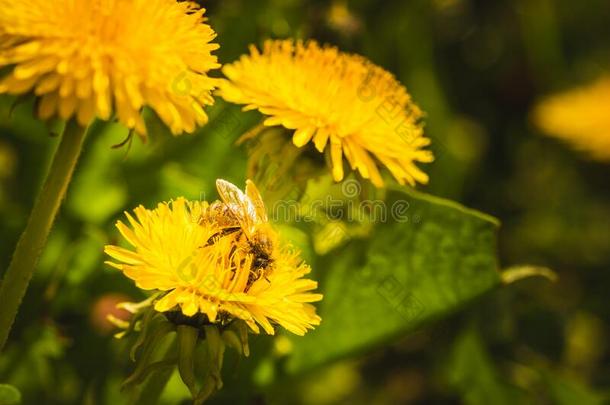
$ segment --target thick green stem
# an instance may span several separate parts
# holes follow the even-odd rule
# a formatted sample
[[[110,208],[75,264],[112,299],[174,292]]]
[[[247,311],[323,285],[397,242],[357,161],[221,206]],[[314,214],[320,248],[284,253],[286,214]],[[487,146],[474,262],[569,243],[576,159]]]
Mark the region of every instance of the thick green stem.
[[[83,144],[86,128],[80,126],[73,120],[67,123],[59,146],[55,154],[51,167],[41,191],[37,198],[25,229],[22,234],[15,249],[11,262],[0,285],[0,351],[2,351],[7,339],[19,307],[24,296],[36,265],[45,245],[49,233],[71,178]]]

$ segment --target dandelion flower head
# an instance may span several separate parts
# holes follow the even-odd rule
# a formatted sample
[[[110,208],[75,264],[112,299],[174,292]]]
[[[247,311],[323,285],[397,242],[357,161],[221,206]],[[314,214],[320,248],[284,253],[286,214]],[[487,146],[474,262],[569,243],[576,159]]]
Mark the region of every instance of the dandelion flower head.
[[[114,116],[124,125],[142,135],[147,134],[141,111],[146,106],[151,107],[173,133],[191,132],[208,120],[202,106],[214,103],[210,93],[215,87],[215,80],[207,76],[207,72],[220,66],[212,52],[219,46],[212,42],[216,33],[205,23],[204,10],[193,2],[179,2],[172,0],[24,0],[20,1],[0,0],[0,66],[9,70],[0,80],[0,93],[16,94],[33,93],[37,98],[37,113],[42,120],[57,117],[65,120],[75,117],[81,126],[87,126],[95,116],[106,121]]]
[[[302,147],[311,142],[319,152],[329,151],[332,174],[335,181],[344,179],[343,156],[354,170],[377,186],[384,185],[378,166],[385,166],[401,184],[427,183],[428,177],[416,164],[433,161],[432,153],[424,148],[431,143],[424,135],[421,123],[422,113],[404,87],[388,72],[360,56],[341,52],[335,47],[318,45],[314,40],[305,43],[288,40],[271,40],[264,43],[261,51],[252,45],[249,55],[244,55],[237,61],[223,67],[223,73],[228,78],[219,84],[219,94],[227,101],[245,105],[245,109],[256,109],[267,116],[265,126],[282,126],[293,131],[292,141],[296,147]]]
[[[262,327],[267,334],[274,334],[274,324],[278,324],[296,334],[301,335],[321,322],[311,302],[319,301],[323,296],[311,292],[318,286],[315,281],[303,278],[311,270],[290,245],[279,243],[277,235],[270,225],[261,228],[273,245],[265,269],[257,264],[257,255],[240,232],[225,226],[233,221],[222,202],[211,203],[178,199],[171,202],[159,204],[156,209],[148,210],[141,206],[134,210],[134,216],[126,214],[129,225],[119,221],[116,226],[131,247],[106,246],[105,252],[115,260],[109,263],[135,282],[139,289],[161,291],[161,296],[154,305],[156,311],[202,320],[206,323],[227,323],[234,319],[243,319],[255,334]]]
[[[610,77],[604,77],[592,84],[574,89],[551,96],[544,100],[535,108],[534,115],[535,122],[543,131],[572,145],[576,148],[590,154],[593,158],[603,161],[610,161]]]

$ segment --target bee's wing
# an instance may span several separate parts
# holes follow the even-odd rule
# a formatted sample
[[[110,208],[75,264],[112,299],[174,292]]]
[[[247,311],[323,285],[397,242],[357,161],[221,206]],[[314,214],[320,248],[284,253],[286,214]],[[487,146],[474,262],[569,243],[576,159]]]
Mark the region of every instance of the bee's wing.
[[[241,227],[247,234],[251,234],[257,222],[257,218],[256,209],[250,198],[237,187],[231,183],[221,179],[216,180],[216,187],[221,198],[231,212],[239,223]]]
[[[264,222],[268,222],[268,219],[264,203],[261,195],[254,183],[248,179],[246,182],[246,189],[245,187],[246,194],[249,198],[255,209],[258,220]]]

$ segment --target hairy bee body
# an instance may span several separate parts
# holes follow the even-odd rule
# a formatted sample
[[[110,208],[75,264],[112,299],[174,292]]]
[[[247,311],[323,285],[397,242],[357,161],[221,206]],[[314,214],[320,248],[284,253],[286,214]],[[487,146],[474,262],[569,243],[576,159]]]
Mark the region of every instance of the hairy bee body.
[[[260,233],[255,235],[249,243],[250,251],[254,258],[251,273],[249,277],[249,284],[250,284],[257,280],[270,274],[272,270],[273,260],[272,256],[273,248],[272,242],[262,234]]]
[[[234,185],[224,180],[218,179],[216,185],[222,200],[214,203],[210,206],[207,217],[199,219],[201,224],[206,221],[221,229],[207,240],[207,245],[212,245],[216,239],[231,235],[237,239],[253,257],[250,274],[248,280],[248,286],[258,280],[271,274],[273,266],[273,254],[274,244],[268,236],[268,220],[260,194],[252,182],[248,180],[246,184],[246,194]]]

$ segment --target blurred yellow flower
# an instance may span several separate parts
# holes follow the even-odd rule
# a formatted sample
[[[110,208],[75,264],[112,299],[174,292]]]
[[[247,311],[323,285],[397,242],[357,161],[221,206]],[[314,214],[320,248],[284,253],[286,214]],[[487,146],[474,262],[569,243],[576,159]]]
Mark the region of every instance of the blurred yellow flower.
[[[219,84],[219,93],[226,101],[246,105],[245,109],[257,109],[269,117],[263,122],[267,126],[279,125],[294,131],[292,142],[300,148],[312,141],[319,153],[329,149],[333,178],[339,182],[344,178],[343,155],[352,167],[378,187],[384,185],[377,165],[384,165],[401,184],[427,183],[429,177],[416,166],[417,162],[433,162],[432,152],[423,149],[431,142],[424,135],[419,121],[423,115],[403,86],[391,74],[362,57],[341,52],[335,47],[322,47],[312,40],[305,44],[288,40],[265,42],[262,52],[252,45],[249,55],[242,56],[240,60],[223,67],[223,72],[228,79]]]
[[[174,0],[40,0],[20,1],[0,0],[0,67],[8,67],[9,71],[0,81],[0,93],[21,94],[32,92],[38,97],[37,108],[41,120],[57,116],[66,120],[75,116],[81,126],[87,126],[95,116],[108,121],[115,112],[117,120],[143,136],[147,132],[140,112],[144,106],[150,106],[174,133],[193,132],[197,126],[207,122],[207,116],[202,107],[213,103],[211,92],[215,87],[216,81],[205,74],[210,70],[221,67],[211,52],[219,47],[211,42],[216,35],[210,26],[204,23],[204,10],[193,2],[178,2]]]
[[[575,148],[590,153],[593,158],[604,161],[610,160],[610,77],[605,77],[592,84],[574,89],[549,97],[541,102],[534,110],[534,120],[541,129],[549,134],[572,144]]]
[[[154,304],[155,310],[166,313],[168,319],[195,322],[226,324],[234,319],[243,319],[254,332],[259,333],[259,325],[269,334],[274,334],[273,324],[277,324],[300,336],[321,322],[310,302],[319,301],[323,296],[310,292],[318,286],[315,281],[302,278],[311,270],[291,247],[277,242],[278,236],[270,226],[262,228],[269,240],[273,241],[273,248],[263,270],[256,264],[257,256],[242,238],[243,234],[225,225],[234,222],[224,203],[190,202],[178,197],[174,202],[159,204],[155,210],[148,210],[141,206],[135,209],[135,218],[126,213],[130,226],[118,221],[117,227],[126,240],[133,246],[133,250],[115,246],[106,246],[105,252],[118,262],[107,262],[136,282],[139,289],[163,291],[163,295]]]

